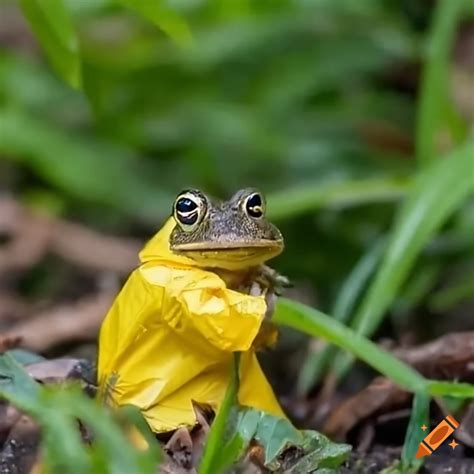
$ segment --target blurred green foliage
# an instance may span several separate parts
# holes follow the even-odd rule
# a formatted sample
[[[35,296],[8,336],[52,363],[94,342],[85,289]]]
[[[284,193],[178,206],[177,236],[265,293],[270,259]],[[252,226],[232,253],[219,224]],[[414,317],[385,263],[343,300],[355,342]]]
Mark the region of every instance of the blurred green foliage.
[[[11,15],[20,15],[19,6],[50,62],[38,58],[34,41],[24,29],[19,32],[28,39],[21,49],[14,42],[1,53],[1,184],[32,203],[108,230],[148,235],[168,214],[173,196],[183,187],[196,186],[222,197],[243,186],[256,185],[269,194],[269,215],[283,228],[288,250],[275,264],[295,280],[307,280],[318,290],[319,304],[324,310],[337,304],[339,288],[359,257],[368,251],[374,240],[388,233],[395,205],[418,181],[419,169],[441,155],[440,139],[452,150],[467,140],[468,123],[451,99],[454,91],[447,72],[458,26],[474,14],[467,0],[439,1],[435,10],[420,0],[413,2],[357,0],[230,1],[178,0],[149,3],[141,0],[55,1],[49,6],[37,0],[22,0],[18,4],[6,1],[2,9]],[[371,312],[378,314],[368,325],[374,331],[390,306],[408,311],[439,283],[441,275],[461,266],[466,274],[474,268],[471,236],[474,226],[474,206],[463,198],[469,193],[472,166],[471,145],[465,144],[465,161],[427,185],[437,187],[419,224],[434,221],[433,230],[413,248],[408,265],[378,310],[373,304],[387,281],[380,277],[356,320]],[[455,286],[432,298],[431,309],[446,308],[472,296],[472,283],[455,275]],[[453,189],[462,174],[465,192],[436,222],[436,202]],[[392,236],[392,249],[416,227],[406,221],[406,230]],[[402,285],[413,277],[405,298]],[[431,279],[415,280],[426,271]],[[394,272],[385,264],[385,278]]]
[[[79,474],[126,473],[139,472],[145,474],[155,473],[160,456],[155,438],[137,411],[124,413],[130,435],[132,426],[147,440],[149,448],[144,451],[137,450],[127,438],[125,430],[121,430],[109,411],[84,395],[78,387],[45,387],[33,380],[24,369],[10,354],[0,354],[0,394],[2,398],[9,400],[26,413],[34,417],[42,428],[43,446],[39,472],[55,474]],[[91,446],[82,441],[77,420],[83,422],[82,433],[88,430],[88,436],[95,441]]]
[[[146,1],[69,1],[61,8],[43,10],[43,1],[21,0],[23,9],[56,70],[70,83],[83,90],[73,90],[56,77],[47,64],[12,47],[3,51],[0,73],[2,86],[2,155],[17,165],[4,164],[2,182],[25,197],[45,195],[67,214],[113,229],[143,222],[148,229],[157,227],[169,212],[171,200],[182,187],[197,186],[222,197],[242,186],[255,185],[269,193],[270,213],[279,221],[287,237],[288,251],[280,266],[295,278],[308,276],[320,290],[324,305],[329,305],[345,274],[378,234],[383,234],[392,217],[393,202],[402,197],[418,164],[412,159],[416,116],[415,78],[409,69],[422,62],[428,46],[425,31],[419,31],[407,5],[391,1],[345,0],[335,1],[221,2],[190,0],[156,3],[156,11],[150,11]]]
[[[281,226],[287,241],[287,250],[276,264],[296,281],[308,279],[318,291],[320,307],[329,308],[338,302],[338,290],[359,257],[389,230],[395,203],[409,191],[421,164],[435,160],[441,135],[454,147],[467,140],[468,125],[450,98],[454,85],[449,83],[448,65],[459,24],[473,14],[466,0],[440,1],[436,11],[419,2],[352,0],[283,0],[272,2],[182,0],[152,3],[138,0],[56,1],[54,9],[37,0],[22,0],[19,5],[52,65],[66,84],[36,54],[13,47],[3,49],[0,73],[2,86],[0,117],[2,128],[0,148],[4,162],[0,183],[29,201],[111,231],[150,233],[168,215],[173,196],[183,187],[196,186],[223,197],[243,186],[258,186],[268,193],[270,217]],[[441,235],[429,232],[411,256],[423,276],[425,268],[439,268],[421,289],[426,293],[437,284],[441,273],[463,261],[463,269],[474,270],[473,247],[467,236],[474,226],[474,206],[455,201],[440,223],[455,215]],[[432,308],[454,301],[472,296],[472,283],[459,277],[446,298],[434,296]],[[378,311],[369,298],[357,319],[369,310],[382,318],[389,305],[402,298],[401,288],[409,269]],[[459,168],[425,187],[445,186],[436,199],[450,191],[464,171]],[[438,203],[434,197],[425,210],[424,220],[435,222]],[[464,182],[469,195],[471,157],[465,156]],[[418,235],[417,226],[407,221],[408,235]],[[16,2],[6,2],[6,12],[15,13]],[[431,240],[434,250],[419,257]],[[450,245],[436,245],[447,233]],[[376,298],[386,281],[379,280]],[[419,104],[417,108],[416,86],[419,80]],[[399,236],[393,237],[392,246],[397,246]],[[424,299],[409,295],[414,303]]]
[[[446,71],[458,26],[473,16],[468,0],[440,1],[437,12],[422,1],[406,2],[359,0],[282,0],[269,2],[184,0],[156,2],[133,0],[69,1],[55,0],[56,9],[36,0],[21,0],[20,6],[60,79],[36,53],[31,37],[24,47],[7,46],[1,53],[0,75],[2,87],[0,117],[2,128],[0,147],[2,158],[0,183],[30,202],[108,230],[149,235],[168,215],[173,197],[182,187],[195,186],[222,197],[244,186],[260,186],[268,195],[270,217],[280,225],[286,237],[287,251],[275,264],[295,280],[309,280],[317,290],[322,308],[332,308],[342,282],[362,254],[390,227],[395,203],[406,194],[420,165],[436,158],[440,136],[452,147],[467,140],[468,123],[451,99],[453,87]],[[443,264],[462,261],[472,271],[472,246],[466,237],[474,224],[474,207],[468,204],[460,208],[447,230],[450,246],[435,246],[441,236],[433,235],[435,251],[417,260],[420,269],[443,257]],[[7,0],[2,8],[12,16],[19,5]],[[457,283],[468,291],[454,293],[469,298],[471,286],[462,279]],[[417,109],[417,85],[422,76]],[[434,277],[427,291],[440,281]]]
[[[295,0],[257,1],[173,0],[150,2],[143,0],[55,0],[53,9],[40,0],[4,1],[1,11],[15,19],[21,7],[29,26],[6,36],[13,38],[1,52],[0,73],[0,185],[29,203],[111,232],[149,236],[169,213],[172,199],[182,187],[195,186],[222,197],[243,186],[257,186],[268,194],[270,217],[283,229],[288,249],[274,264],[296,282],[310,282],[317,306],[360,333],[348,342],[354,333],[303,308],[290,307],[278,315],[285,324],[324,338],[361,357],[368,339],[390,315],[389,326],[401,330],[415,310],[434,319],[473,298],[474,248],[474,148],[471,133],[473,111],[467,113],[453,97],[456,88],[451,73],[461,67],[452,56],[461,25],[473,20],[474,10],[469,0],[408,1],[380,0]],[[309,354],[298,388],[305,393],[330,365],[341,373],[348,364],[329,351],[322,359]],[[455,387],[434,382],[420,392],[444,395]],[[40,57],[27,29],[33,30],[48,60]],[[426,407],[421,394],[412,420],[418,420]],[[411,452],[413,441],[408,434],[406,452]],[[437,335],[424,325],[424,337]],[[390,376],[406,377],[404,369]],[[14,42],[18,34],[27,40]]]

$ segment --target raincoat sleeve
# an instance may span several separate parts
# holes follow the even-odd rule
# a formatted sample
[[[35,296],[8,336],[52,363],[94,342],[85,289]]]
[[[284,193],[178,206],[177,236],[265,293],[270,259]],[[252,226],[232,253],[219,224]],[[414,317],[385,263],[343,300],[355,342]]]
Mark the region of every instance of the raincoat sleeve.
[[[260,329],[266,310],[266,304],[263,296],[252,296],[228,289],[222,279],[214,273],[194,268],[183,269],[169,268],[163,266],[152,269],[153,275],[147,274],[148,279],[160,283],[164,289],[162,316],[165,321],[178,332],[189,335],[196,331],[215,347],[225,351],[245,351],[250,348]]]

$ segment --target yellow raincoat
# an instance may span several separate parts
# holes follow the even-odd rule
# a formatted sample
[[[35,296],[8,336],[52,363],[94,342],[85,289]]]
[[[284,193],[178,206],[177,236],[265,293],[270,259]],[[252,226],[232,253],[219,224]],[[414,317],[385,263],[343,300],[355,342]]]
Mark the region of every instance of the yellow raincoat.
[[[132,273],[107,315],[101,329],[99,347],[98,373],[100,389],[110,402],[117,405],[131,404],[139,407],[154,432],[163,432],[173,430],[181,426],[193,426],[196,422],[192,401],[208,405],[217,410],[221,404],[230,376],[234,351],[243,351],[241,362],[239,401],[242,405],[256,408],[278,416],[284,415],[258,363],[252,344],[260,328],[266,309],[264,297],[247,295],[227,288],[225,282],[215,273],[199,268],[193,260],[173,254],[169,248],[169,236],[176,222],[171,218],[140,253],[141,266]]]

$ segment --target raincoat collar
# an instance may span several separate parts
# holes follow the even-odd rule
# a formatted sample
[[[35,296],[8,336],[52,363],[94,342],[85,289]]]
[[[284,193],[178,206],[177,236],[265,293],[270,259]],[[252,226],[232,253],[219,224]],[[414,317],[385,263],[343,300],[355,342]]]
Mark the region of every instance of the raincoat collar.
[[[170,217],[159,231],[155,235],[144,247],[139,254],[140,263],[144,264],[150,262],[164,262],[184,265],[187,266],[197,266],[196,262],[187,257],[174,254],[170,249],[169,240],[171,233],[175,226],[176,222],[173,217]]]

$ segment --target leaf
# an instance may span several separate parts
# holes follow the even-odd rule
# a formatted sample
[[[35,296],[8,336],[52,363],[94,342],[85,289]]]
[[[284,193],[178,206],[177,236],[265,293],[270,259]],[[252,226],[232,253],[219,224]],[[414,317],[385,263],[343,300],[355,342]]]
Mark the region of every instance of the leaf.
[[[130,427],[130,424],[135,427],[145,443],[148,445],[148,449],[154,451],[156,455],[154,461],[157,459],[161,459],[162,454],[156,442],[156,435],[152,432],[141,411],[139,408],[133,405],[124,405],[119,407],[117,414],[119,417],[123,417],[123,419]]]
[[[89,468],[85,454],[85,450],[80,440],[75,420],[64,417],[59,410],[52,409],[44,398],[45,390],[27,374],[25,370],[9,354],[2,354],[0,358],[0,397],[8,400],[14,405],[33,416],[43,427],[43,443],[45,454],[45,464],[51,468],[48,472],[54,473],[61,472],[64,465],[61,460],[66,459],[74,466],[74,470],[62,471],[74,473],[88,472]]]
[[[467,399],[474,398],[474,385],[465,383],[446,382],[426,379],[410,366],[401,361],[371,341],[334,319],[315,309],[298,302],[292,301],[285,298],[279,298],[273,319],[275,323],[293,328],[314,337],[319,337],[338,346],[365,362],[380,373],[385,375],[400,387],[415,393],[424,392],[433,396],[441,395]]]
[[[277,220],[292,217],[324,207],[333,207],[352,206],[372,202],[381,202],[397,200],[405,194],[408,182],[388,176],[387,178],[373,178],[364,180],[340,182],[323,185],[318,184],[301,186],[272,194],[268,196],[268,215],[270,219]]]
[[[220,408],[210,430],[204,450],[203,456],[198,470],[199,474],[211,474],[222,471],[222,470],[236,460],[230,458],[230,455],[236,455],[239,453],[234,448],[226,450],[226,458],[219,455],[222,448],[222,442],[226,428],[226,423],[228,422],[232,408],[237,406],[237,395],[239,388],[239,379],[240,353],[235,353],[233,370],[231,374],[230,381]]]
[[[288,420],[260,412],[260,418],[258,422],[256,431],[254,435],[255,440],[264,447],[265,459],[265,465],[269,465],[288,446],[300,446],[303,442],[303,436]]]
[[[39,384],[32,379],[15,359],[10,355],[6,353],[0,355],[0,398],[4,398],[10,401],[14,401],[16,405],[25,410],[31,410],[35,408],[40,388]]]
[[[345,281],[337,295],[332,312],[335,319],[341,322],[346,322],[350,316],[352,310],[364,289],[368,280],[379,262],[386,244],[385,240],[380,240],[367,251],[357,263]],[[330,345],[325,345],[322,349],[316,352],[310,349],[298,375],[297,386],[297,393],[304,396],[317,382],[330,362],[335,356],[337,352],[335,347]]]
[[[6,353],[0,356],[0,398],[4,398],[31,415],[42,426],[43,438],[42,442],[46,471],[55,474],[63,473],[80,474],[85,472],[98,473],[104,472],[99,468],[104,465],[97,460],[104,459],[109,473],[129,472],[155,473],[158,460],[158,451],[153,449],[154,443],[147,451],[139,451],[131,445],[109,412],[95,401],[88,398],[75,386],[68,387],[58,386],[43,387],[33,380],[17,362]],[[94,444],[89,448],[83,443],[78,430],[77,419],[81,419],[94,434]]]
[[[339,443],[333,443],[326,437],[321,434],[314,431],[303,431],[304,440],[303,444],[303,448],[306,453],[297,463],[285,472],[289,474],[296,474],[310,472],[315,472],[321,474],[324,472],[339,472],[338,468],[347,457],[351,449],[350,445]],[[316,471],[313,470],[317,467]],[[337,469],[334,471],[331,469]]]
[[[437,133],[445,115],[445,104],[448,93],[448,82],[447,78],[452,47],[462,11],[466,3],[465,0],[440,0],[435,7],[433,18],[433,22],[430,34],[428,56],[421,80],[421,94],[418,109],[418,114],[416,134],[416,156],[421,165],[427,165],[436,158],[436,145]]]
[[[289,420],[266,413],[256,409],[241,407],[239,413],[239,419],[234,436],[229,443],[238,447],[237,439],[246,447],[252,439],[264,448],[264,464],[272,471],[282,469],[281,463],[285,463],[284,450],[290,447],[295,447],[301,449],[303,455],[296,462],[293,467],[285,466],[285,472],[313,472],[316,468],[331,467],[338,467],[343,461],[351,449],[348,445],[332,443],[328,438],[314,431],[298,431]]]
[[[449,396],[453,398],[474,399],[474,385],[466,383],[459,383],[442,381],[430,380],[428,383],[428,391],[431,395],[436,396]]]
[[[119,145],[113,145],[104,141],[90,139],[86,140],[78,136],[73,137],[59,127],[48,123],[11,108],[0,109],[0,120],[2,127],[0,150],[8,157],[25,163],[39,175],[68,195],[73,196],[83,201],[105,204],[115,208],[120,208],[129,213],[156,220],[167,217],[169,204],[172,200],[172,195],[161,189],[157,189],[152,180],[138,169],[129,150]],[[156,210],[162,209],[161,216]]]
[[[26,365],[47,360],[43,356],[27,350],[23,349],[12,349],[6,352],[6,353],[14,359],[18,363],[22,365]]]
[[[109,412],[92,400],[85,397],[77,390],[64,391],[52,390],[47,393],[47,400],[51,407],[56,407],[59,413],[65,414],[73,419],[77,418],[84,422],[92,430],[94,437],[94,449],[102,452],[111,473],[134,472],[153,473],[156,466],[156,451],[149,449],[148,451],[140,452],[130,444],[125,435],[112,418]]]
[[[69,14],[62,0],[20,0],[20,5],[34,32],[38,38],[49,59],[56,70],[72,87],[77,89],[81,87],[81,68],[79,52],[79,43]]]
[[[151,0],[118,0],[118,2],[127,7],[134,10],[146,19],[150,21],[161,29],[178,43],[184,46],[189,45],[192,40],[192,35],[187,23],[180,15],[176,14],[173,10],[166,6],[166,2],[159,0],[149,1]]]
[[[423,463],[422,459],[416,461],[415,457],[420,441],[424,436],[420,426],[424,425],[429,426],[429,413],[430,397],[426,394],[422,392],[414,394],[413,405],[403,447],[401,460],[402,464],[403,472],[411,468],[419,468]]]
[[[351,325],[357,333],[370,336],[378,327],[386,312],[409,273],[418,255],[440,227],[459,207],[469,194],[474,192],[474,156],[471,143],[467,143],[440,160],[435,161],[418,176],[400,210],[390,236],[388,246],[381,264],[355,315]],[[346,373],[351,361],[344,355],[338,362],[337,371],[340,378]]]
[[[319,337],[340,347],[353,354],[381,373],[387,376],[400,386],[411,391],[419,391],[426,388],[426,379],[413,369],[379,347],[371,341],[355,332],[341,323],[317,310],[297,302],[283,298],[279,298],[273,319],[275,323],[291,327],[304,332],[314,337]]]
[[[332,445],[327,438],[315,432],[300,432],[293,426],[289,420],[272,415],[253,408],[240,407],[237,402],[239,359],[236,353],[233,373],[224,400],[212,425],[199,469],[199,474],[223,472],[234,463],[243,456],[250,442],[254,440],[264,448],[264,463],[267,467],[273,463],[278,463],[278,456],[289,446],[301,447],[309,452],[307,462],[311,461],[312,470],[320,466],[339,465],[342,461],[341,452],[347,453],[350,447],[340,445]]]
[[[448,287],[435,293],[429,300],[429,305],[431,309],[438,312],[445,311],[463,301],[474,300],[474,275],[467,275],[464,280],[451,285]]]

